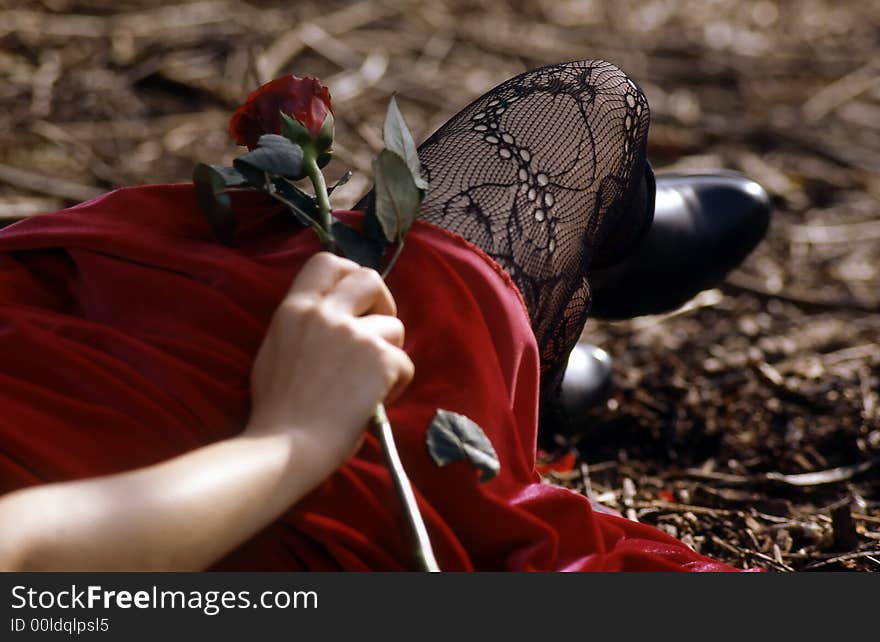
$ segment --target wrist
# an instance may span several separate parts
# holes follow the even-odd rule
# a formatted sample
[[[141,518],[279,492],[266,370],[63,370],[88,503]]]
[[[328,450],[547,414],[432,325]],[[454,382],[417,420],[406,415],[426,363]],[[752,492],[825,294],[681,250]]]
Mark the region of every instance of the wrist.
[[[276,422],[257,417],[251,419],[239,438],[249,440],[259,440],[279,454],[284,453],[285,478],[291,482],[291,487],[298,487],[297,493],[305,494],[325,480],[343,463],[344,459],[334,449],[332,443],[326,436],[331,433],[325,427],[311,426],[307,427],[289,422]]]

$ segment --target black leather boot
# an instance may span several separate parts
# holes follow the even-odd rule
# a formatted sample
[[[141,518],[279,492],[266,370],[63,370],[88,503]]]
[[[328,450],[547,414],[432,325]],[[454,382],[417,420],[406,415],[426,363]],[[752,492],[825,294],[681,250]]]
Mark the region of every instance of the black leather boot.
[[[701,291],[718,285],[729,272],[740,264],[763,238],[768,227],[771,210],[769,196],[758,183],[734,172],[657,175],[654,217],[652,225],[630,254],[618,264],[588,273],[592,291],[591,315],[597,318],[621,319],[673,311]]]
[[[711,174],[671,174],[657,176],[654,219],[650,228],[630,254],[618,264],[588,273],[593,297],[591,312],[594,317],[619,319],[666,312],[676,309],[701,291],[715,286],[752,251],[766,233],[771,211],[768,195],[759,184],[735,172],[720,172]],[[592,345],[581,343],[573,350],[561,385],[560,402],[567,415],[574,420],[589,408],[605,402],[613,390],[611,362],[606,352]]]

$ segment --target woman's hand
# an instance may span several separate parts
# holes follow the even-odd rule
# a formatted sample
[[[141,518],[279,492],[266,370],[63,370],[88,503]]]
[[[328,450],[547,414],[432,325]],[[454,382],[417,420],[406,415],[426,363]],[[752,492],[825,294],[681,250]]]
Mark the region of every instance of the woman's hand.
[[[252,373],[252,413],[246,434],[255,435],[286,433],[295,438],[297,447],[309,452],[315,463],[328,475],[354,453],[362,439],[367,420],[379,402],[394,400],[412,379],[415,366],[403,350],[404,328],[397,315],[394,300],[378,273],[328,253],[319,253],[305,264],[274,316],[256,359]]]

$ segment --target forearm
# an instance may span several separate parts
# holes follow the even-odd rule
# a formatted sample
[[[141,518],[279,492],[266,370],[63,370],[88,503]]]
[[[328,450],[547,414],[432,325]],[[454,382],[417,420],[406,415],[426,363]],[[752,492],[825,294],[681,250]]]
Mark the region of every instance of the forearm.
[[[269,523],[323,480],[330,471],[287,433],[255,437],[243,436],[219,442],[152,466],[120,474],[76,482],[57,483],[19,491],[0,498],[0,570],[196,570],[206,568]]]

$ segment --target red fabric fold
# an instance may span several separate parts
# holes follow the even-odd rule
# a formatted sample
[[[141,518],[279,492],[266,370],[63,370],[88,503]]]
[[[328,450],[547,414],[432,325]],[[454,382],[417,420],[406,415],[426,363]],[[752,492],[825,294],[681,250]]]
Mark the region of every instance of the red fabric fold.
[[[270,317],[302,264],[319,248],[311,231],[299,231],[284,213],[256,195],[237,194],[235,204],[239,225],[234,248],[217,244],[197,206],[191,184],[124,188],[70,209],[29,219],[0,232],[0,493],[35,484],[107,474],[151,464],[242,431],[249,413],[249,371]],[[443,570],[600,570],[611,571],[734,570],[700,555],[657,529],[593,511],[584,496],[542,483],[535,469],[538,375],[538,352],[520,295],[502,270],[475,247],[439,228],[417,222],[389,282],[407,330],[406,349],[416,365],[416,377],[404,396],[388,410],[404,463],[411,476]],[[399,525],[395,496],[376,441],[369,435],[357,456],[291,510],[215,566],[225,570],[401,570],[409,567],[409,548]],[[425,429],[438,406],[467,415],[483,427],[501,459],[501,473],[489,483],[479,484],[477,472],[462,462],[438,469],[431,461],[425,448]]]

